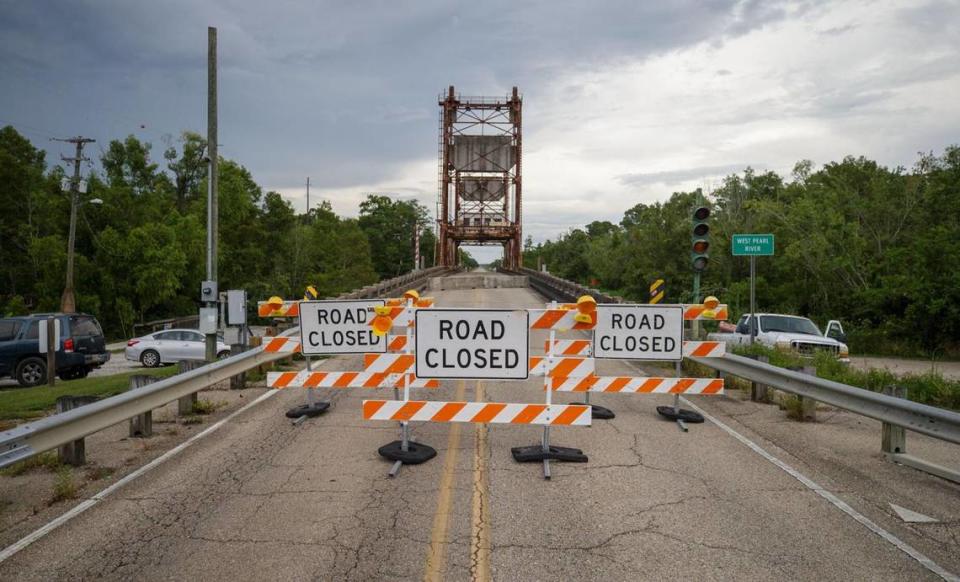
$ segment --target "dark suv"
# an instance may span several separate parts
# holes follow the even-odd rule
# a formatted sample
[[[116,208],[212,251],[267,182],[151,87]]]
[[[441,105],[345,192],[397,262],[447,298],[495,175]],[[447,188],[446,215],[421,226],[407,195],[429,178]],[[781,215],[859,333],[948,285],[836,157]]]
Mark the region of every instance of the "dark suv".
[[[46,320],[52,317],[60,321],[60,340],[56,354],[56,370],[59,377],[64,380],[86,377],[88,373],[110,359],[101,328],[97,320],[92,315],[55,313],[13,317],[0,319],[0,377],[11,376],[22,386],[35,386],[46,382],[47,370],[46,353],[41,354],[39,344],[40,326],[47,326]]]

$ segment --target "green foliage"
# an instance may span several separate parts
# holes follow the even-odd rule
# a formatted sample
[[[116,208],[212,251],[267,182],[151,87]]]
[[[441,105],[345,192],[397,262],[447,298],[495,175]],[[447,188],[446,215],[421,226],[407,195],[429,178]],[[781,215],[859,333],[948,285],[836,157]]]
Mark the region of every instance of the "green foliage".
[[[0,470],[0,475],[10,477],[15,477],[35,470],[56,471],[62,466],[57,451],[47,451],[11,465]]]
[[[466,269],[469,270],[475,269],[479,267],[479,263],[475,260],[471,254],[465,250],[461,248],[458,249],[459,260],[459,264]]]
[[[819,377],[877,392],[889,386],[899,386],[907,388],[908,399],[921,403],[954,410],[960,410],[960,381],[948,380],[938,373],[896,375],[887,369],[874,369],[862,370],[841,362],[828,353],[819,353],[813,360],[801,358],[794,353],[779,350],[757,343],[752,346],[739,346],[734,350],[737,355],[762,355],[767,357],[771,365],[787,368],[808,365],[814,365]]]
[[[64,465],[57,470],[56,479],[54,485],[52,497],[49,502],[51,505],[60,501],[67,500],[75,498],[77,494],[78,486],[75,482],[73,472],[71,467]]]
[[[132,373],[65,381],[58,380],[53,387],[43,385],[30,388],[14,388],[4,389],[0,398],[0,420],[36,418],[47,414],[55,408],[57,398],[63,395],[108,397],[127,391]],[[135,373],[167,378],[177,372],[175,366],[156,369],[139,371]]]
[[[187,131],[175,142],[167,138],[160,163],[152,159],[153,146],[132,136],[106,144],[101,160],[102,171],[88,174],[89,189],[82,199],[101,198],[104,204],[79,206],[75,261],[79,310],[95,314],[109,337],[130,337],[137,322],[190,314],[196,311],[199,282],[206,277],[206,143],[200,135]],[[244,288],[252,302],[272,296],[301,297],[307,285],[315,285],[322,297],[333,296],[412,269],[414,224],[429,224],[427,209],[415,202],[399,201],[383,196],[371,196],[363,204],[360,220],[338,218],[327,202],[299,217],[278,192],[264,192],[247,169],[233,160],[219,160],[219,245],[218,280],[221,289]],[[70,204],[68,194],[61,191],[62,168],[47,169],[43,153],[9,126],[0,130],[0,204],[17,209],[16,220],[0,219],[0,316],[58,309],[64,284]],[[428,228],[421,233],[421,248],[428,267],[433,265],[436,237]]]
[[[428,223],[428,210],[416,201],[395,200],[386,196],[370,194],[360,205],[359,227],[365,233],[371,248],[376,249],[373,259],[373,265],[378,275],[382,278],[394,277],[409,271],[414,267],[415,229],[418,224],[422,226]],[[423,251],[423,240],[420,247]]]
[[[952,146],[939,156],[924,155],[911,171],[883,167],[868,159],[849,157],[816,170],[808,160],[797,164],[789,180],[772,172],[758,173],[751,169],[730,177],[705,202],[712,208],[710,260],[701,280],[701,297],[713,293],[730,306],[733,318],[748,310],[749,261],[730,255],[730,240],[735,233],[768,232],[776,235],[777,256],[758,260],[757,299],[761,310],[806,315],[823,326],[830,318],[844,321],[852,353],[887,353],[899,355],[960,356],[960,248],[960,224],[955,215],[960,193],[960,148]],[[529,239],[524,246],[524,264],[534,268],[541,260],[553,274],[589,285],[596,280],[598,286],[634,301],[647,302],[649,284],[658,277],[666,280],[666,302],[691,302],[692,272],[689,262],[691,215],[701,197],[698,192],[677,192],[666,202],[639,204],[627,210],[619,226],[598,221],[536,246]]]

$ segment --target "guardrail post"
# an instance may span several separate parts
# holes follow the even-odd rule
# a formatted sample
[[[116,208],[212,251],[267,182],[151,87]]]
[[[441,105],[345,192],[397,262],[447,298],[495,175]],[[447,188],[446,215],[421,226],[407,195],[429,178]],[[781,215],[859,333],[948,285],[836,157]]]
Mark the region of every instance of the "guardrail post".
[[[198,400],[198,394],[195,392],[178,399],[178,415],[182,416],[194,414],[194,405]],[[183,373],[203,366],[207,362],[195,361],[189,361],[185,360],[178,363],[178,373]]]
[[[148,437],[153,435],[152,411],[148,411],[129,419],[129,435],[131,438],[138,437]],[[129,390],[133,390],[153,383],[157,380],[154,376],[140,375],[135,375],[130,377]]]
[[[800,422],[807,421],[816,422],[816,408],[817,402],[809,397],[799,396],[800,403],[799,418]],[[801,371],[807,375],[816,376],[816,366],[804,365]]]
[[[768,388],[766,385],[755,382],[751,382],[751,401],[758,402],[768,402]],[[757,356],[751,356],[751,359],[755,359],[763,363],[769,363],[769,357],[764,355]]]
[[[906,453],[906,432],[903,427],[884,422],[882,425],[882,452],[886,454],[901,454]],[[907,390],[905,387],[893,386],[886,386],[883,390],[884,395],[892,396],[907,399]]]
[[[74,466],[82,466],[85,462],[85,440],[81,438],[63,445],[58,448],[58,455],[60,462]],[[57,414],[63,413],[76,408],[95,402],[98,398],[91,396],[74,396],[66,395],[57,398],[56,402]]]

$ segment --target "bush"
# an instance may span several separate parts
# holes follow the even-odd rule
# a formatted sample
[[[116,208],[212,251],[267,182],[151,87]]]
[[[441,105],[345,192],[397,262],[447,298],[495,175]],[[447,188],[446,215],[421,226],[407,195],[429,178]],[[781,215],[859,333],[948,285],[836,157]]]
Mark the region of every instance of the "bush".
[[[886,386],[900,386],[906,388],[908,399],[916,402],[953,410],[960,410],[960,382],[943,378],[941,374],[933,372],[922,374],[907,374],[899,376],[885,369],[874,369],[862,370],[841,362],[828,353],[820,353],[812,360],[802,358],[793,353],[780,351],[761,344],[734,348],[734,353],[745,356],[756,355],[768,356],[770,365],[781,367],[793,367],[813,364],[816,368],[818,377],[881,393]]]

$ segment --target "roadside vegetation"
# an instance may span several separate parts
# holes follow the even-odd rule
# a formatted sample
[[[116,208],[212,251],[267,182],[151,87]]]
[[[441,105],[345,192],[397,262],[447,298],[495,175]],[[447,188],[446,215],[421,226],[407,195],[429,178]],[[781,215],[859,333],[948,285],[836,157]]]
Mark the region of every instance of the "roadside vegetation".
[[[131,136],[101,144],[98,165],[84,171],[88,185],[84,200],[101,198],[101,205],[83,204],[79,210],[76,241],[77,310],[96,315],[109,338],[131,338],[134,323],[196,313],[197,286],[205,273],[206,142],[199,134],[185,131],[178,139],[168,136],[160,148]],[[370,194],[360,206],[358,218],[341,218],[327,201],[315,203],[307,215],[275,192],[264,192],[247,169],[234,160],[222,159],[219,168],[219,288],[246,288],[253,311],[257,301],[277,295],[287,298],[302,297],[307,284],[316,286],[320,297],[332,296],[410,271],[414,263],[413,227],[418,223],[427,227],[420,239],[426,267],[432,266],[435,243],[427,208],[417,202]],[[0,207],[19,211],[0,222],[0,316],[58,310],[66,259],[70,199],[61,187],[65,171],[11,126],[0,128]]]
[[[68,381],[59,381],[52,387],[44,385],[28,388],[6,388],[0,391],[0,421],[8,421],[34,418],[47,415],[55,409],[57,398],[64,395],[79,396],[94,396],[103,398],[124,392],[129,389],[129,379],[133,374],[166,377],[174,375],[178,369],[174,366],[155,369],[138,371],[134,373],[97,377]]]
[[[827,379],[881,393],[886,386],[899,386],[907,389],[907,398],[913,401],[942,408],[960,411],[960,381],[950,380],[935,372],[916,374],[896,375],[887,370],[881,369],[862,370],[842,363],[827,353],[818,354],[814,359],[803,359],[792,353],[778,350],[759,344],[735,348],[734,352],[739,355],[750,356],[767,356],[771,365],[788,368],[815,365],[817,376]],[[697,371],[706,377],[712,375],[712,371],[705,368]],[[749,384],[737,385],[741,389],[749,389]]]
[[[923,154],[911,169],[888,168],[861,157],[850,157],[815,168],[810,161],[799,162],[790,177],[749,169],[729,176],[704,198],[712,211],[710,261],[703,275],[702,292],[730,305],[733,319],[749,310],[749,260],[730,256],[730,238],[734,233],[773,233],[776,238],[776,256],[758,259],[757,296],[759,310],[809,316],[822,327],[830,318],[843,321],[852,353],[931,358],[960,358],[960,244],[960,222],[955,218],[960,194],[960,147],[952,146],[939,155]],[[524,265],[535,269],[540,261],[555,275],[595,287],[637,302],[647,303],[649,283],[658,278],[666,280],[666,303],[690,302],[692,286],[690,255],[692,211],[701,199],[697,192],[676,192],[663,203],[638,204],[627,210],[618,224],[599,220],[537,245],[528,236],[524,248]]]

